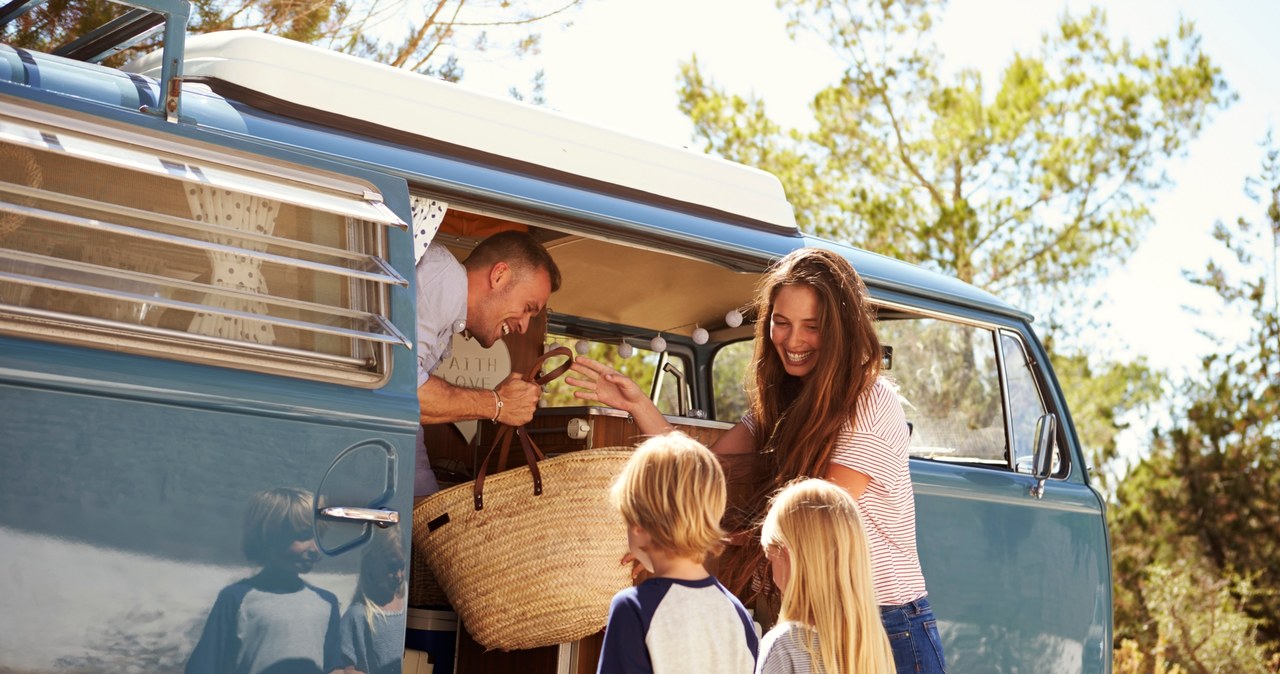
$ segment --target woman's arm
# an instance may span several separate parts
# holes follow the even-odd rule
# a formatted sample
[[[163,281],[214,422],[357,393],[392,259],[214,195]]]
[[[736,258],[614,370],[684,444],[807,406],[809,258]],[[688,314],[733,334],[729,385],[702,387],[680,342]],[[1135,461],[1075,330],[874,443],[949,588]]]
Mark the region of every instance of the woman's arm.
[[[829,462],[824,478],[842,487],[856,499],[864,493],[871,479],[867,474],[847,467],[834,462]]]
[[[755,451],[754,437],[745,425],[739,422],[721,436],[710,448],[714,453],[722,455],[743,454]]]
[[[597,401],[630,413],[640,432],[646,435],[658,435],[675,430],[649,398],[634,381],[603,364],[584,356],[578,356],[570,371],[581,376],[566,376],[565,381],[581,390],[574,392],[575,397],[585,400]],[[737,423],[709,447],[717,454],[745,454],[755,450],[754,439],[749,430],[741,423]]]

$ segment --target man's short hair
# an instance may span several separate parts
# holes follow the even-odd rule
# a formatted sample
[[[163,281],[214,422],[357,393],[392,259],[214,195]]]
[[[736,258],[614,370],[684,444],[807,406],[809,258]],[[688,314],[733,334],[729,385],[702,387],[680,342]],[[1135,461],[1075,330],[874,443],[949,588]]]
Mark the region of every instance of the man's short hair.
[[[709,554],[718,554],[723,548],[725,535],[719,524],[726,508],[726,482],[720,463],[711,451],[699,442],[678,431],[647,439],[637,448],[613,487],[612,498],[629,526],[640,526],[651,536],[654,545],[672,555],[700,562]]]
[[[492,235],[480,242],[471,252],[463,265],[468,269],[486,269],[499,262],[505,262],[519,274],[545,269],[550,278],[552,292],[558,291],[561,281],[560,272],[555,262],[547,250],[531,235],[526,232],[514,230],[507,230]]]

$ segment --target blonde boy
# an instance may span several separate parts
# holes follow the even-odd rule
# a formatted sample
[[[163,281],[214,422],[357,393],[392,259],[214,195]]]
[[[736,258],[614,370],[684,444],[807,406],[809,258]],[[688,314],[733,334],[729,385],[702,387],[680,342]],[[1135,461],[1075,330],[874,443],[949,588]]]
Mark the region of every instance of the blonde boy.
[[[718,461],[706,447],[678,431],[648,439],[636,451],[613,488],[612,496],[626,523],[630,554],[653,575],[647,581],[618,593],[613,599],[597,674],[687,672],[706,674],[748,674],[753,671],[759,640],[747,610],[702,565],[707,555],[720,552],[724,534],[719,525],[726,503],[725,479]]]

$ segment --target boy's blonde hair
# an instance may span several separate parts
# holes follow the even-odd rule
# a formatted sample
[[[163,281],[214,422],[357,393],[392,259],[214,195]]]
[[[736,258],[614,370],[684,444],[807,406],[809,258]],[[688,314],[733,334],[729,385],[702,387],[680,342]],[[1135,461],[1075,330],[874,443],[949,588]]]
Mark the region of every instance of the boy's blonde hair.
[[[672,555],[701,563],[707,556],[717,554],[723,549],[724,534],[719,524],[726,508],[726,486],[722,467],[712,452],[699,442],[677,431],[647,439],[637,448],[613,487],[612,498],[628,525],[641,527],[650,535],[654,546]]]
[[[282,487],[258,492],[252,496],[246,513],[242,545],[242,549],[247,559],[255,564],[264,565],[268,562],[272,550],[283,548],[295,541],[313,537],[313,498],[309,491],[296,488]]]
[[[785,548],[790,560],[790,576],[782,597],[779,620],[802,624],[817,634],[817,648],[810,637],[803,645],[825,673],[846,672],[873,673],[894,671],[891,648],[882,624],[875,596],[867,538],[853,497],[841,487],[824,480],[810,478],[791,483],[775,495],[762,528],[761,540],[765,549]]]

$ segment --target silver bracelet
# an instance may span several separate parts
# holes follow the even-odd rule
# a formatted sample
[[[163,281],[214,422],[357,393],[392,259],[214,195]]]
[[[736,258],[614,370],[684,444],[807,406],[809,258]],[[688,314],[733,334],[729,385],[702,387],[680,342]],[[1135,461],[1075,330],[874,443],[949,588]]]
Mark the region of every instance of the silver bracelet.
[[[491,421],[496,424],[503,408],[504,404],[500,396],[496,390],[491,390],[495,397],[496,407],[495,414]]]

